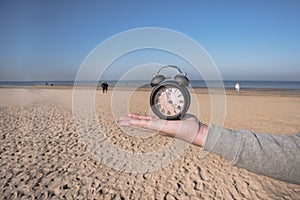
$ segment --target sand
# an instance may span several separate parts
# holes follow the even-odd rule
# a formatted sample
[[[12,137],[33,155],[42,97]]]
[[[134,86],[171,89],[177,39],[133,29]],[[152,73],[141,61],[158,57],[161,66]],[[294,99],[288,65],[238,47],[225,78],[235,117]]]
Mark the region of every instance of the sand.
[[[76,128],[76,124],[72,111],[72,88],[39,88],[32,87],[28,88],[0,88],[0,199],[49,199],[142,199],[300,199],[300,186],[276,180],[228,165],[227,161],[217,155],[210,154],[202,159],[199,158],[199,147],[191,146],[177,159],[166,167],[149,172],[137,173],[118,170],[105,165],[103,161],[94,156]],[[275,134],[291,134],[300,131],[300,93],[286,93],[278,91],[252,91],[248,90],[237,94],[233,91],[227,91],[225,127],[232,129],[247,129],[257,132],[265,132]],[[122,107],[122,102],[115,101],[121,105],[112,104],[112,90],[105,94],[98,90],[95,97],[97,122],[113,144],[130,152],[143,152],[154,151],[169,143],[171,139],[154,134],[144,138],[126,134],[123,129],[118,126],[116,117],[124,111],[118,113],[118,106]],[[129,112],[149,113],[149,89],[143,89],[133,93],[129,101]],[[205,123],[210,123],[211,113],[211,103],[209,94],[203,89],[197,89],[195,95],[201,105],[200,119]],[[139,135],[139,130],[128,130]],[[118,94],[126,94],[126,90],[121,90]]]

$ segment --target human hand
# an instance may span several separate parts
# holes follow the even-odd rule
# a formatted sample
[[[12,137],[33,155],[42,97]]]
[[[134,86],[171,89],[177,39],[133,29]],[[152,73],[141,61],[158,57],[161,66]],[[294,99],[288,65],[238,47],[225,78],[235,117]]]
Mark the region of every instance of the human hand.
[[[143,115],[139,114],[131,113],[121,117],[119,121],[122,126],[140,127],[155,131],[158,131],[161,135],[171,137],[175,137],[202,147],[204,144],[208,130],[207,126],[199,122],[195,116],[187,114],[183,120],[168,120],[156,119],[150,116]]]

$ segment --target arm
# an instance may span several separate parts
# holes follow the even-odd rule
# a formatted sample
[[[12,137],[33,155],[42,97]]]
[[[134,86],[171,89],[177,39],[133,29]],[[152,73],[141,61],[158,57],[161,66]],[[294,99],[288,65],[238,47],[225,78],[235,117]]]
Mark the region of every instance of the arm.
[[[205,145],[204,150],[213,152],[220,155],[229,161],[233,165],[246,169],[250,171],[280,180],[296,184],[300,184],[300,133],[292,135],[275,135],[258,133],[254,133],[247,130],[242,130],[234,131],[213,126],[210,126]]]
[[[209,127],[201,123],[193,116],[181,121],[168,121],[159,119],[155,119],[149,116],[134,114],[130,114],[119,119],[122,126],[133,126],[145,128],[157,131],[162,135],[170,137],[176,137],[183,140],[204,148],[204,150],[213,152],[225,158],[232,164],[250,171],[277,179],[291,183],[300,184],[300,133],[291,136],[283,135],[274,135],[254,133],[246,130],[233,131],[211,125]]]

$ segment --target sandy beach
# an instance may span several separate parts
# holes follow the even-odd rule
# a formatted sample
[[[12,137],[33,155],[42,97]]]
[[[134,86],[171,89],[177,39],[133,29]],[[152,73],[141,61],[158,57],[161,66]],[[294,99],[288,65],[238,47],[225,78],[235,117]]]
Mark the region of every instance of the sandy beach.
[[[199,158],[199,147],[191,146],[177,159],[165,167],[151,172],[139,173],[132,173],[117,170],[106,165],[93,155],[77,131],[72,110],[72,88],[26,87],[28,88],[0,88],[0,199],[7,199],[123,199],[300,199],[300,185],[290,184],[253,173],[230,165],[227,161],[215,154],[210,154],[202,159]],[[300,93],[271,90],[247,90],[237,94],[232,90],[227,90],[226,95],[226,115],[224,127],[231,129],[248,129],[255,132],[262,132],[276,134],[292,134],[300,131]],[[124,113],[113,114],[112,110],[118,110],[118,106],[112,103],[112,89],[106,95],[97,89],[95,97],[95,111],[99,124],[109,140],[116,146],[130,152],[144,152],[153,151],[167,144],[171,139],[155,134],[145,138],[130,136],[119,127],[116,117]],[[131,95],[128,111],[148,114],[150,89],[142,89]],[[201,107],[201,114],[198,116],[203,123],[210,123],[211,115],[211,100],[208,91],[204,89],[195,89],[195,95]],[[120,90],[119,94],[126,94],[126,90]]]

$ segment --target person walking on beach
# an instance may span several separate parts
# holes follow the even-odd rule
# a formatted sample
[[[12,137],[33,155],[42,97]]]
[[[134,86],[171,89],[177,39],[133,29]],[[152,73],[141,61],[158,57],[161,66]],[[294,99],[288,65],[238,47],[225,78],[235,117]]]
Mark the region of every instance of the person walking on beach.
[[[235,89],[238,94],[240,91],[240,85],[237,81],[235,84]]]
[[[101,85],[103,93],[107,93],[108,87],[108,83],[103,81],[102,81]]]
[[[275,135],[260,133],[256,133],[246,130],[239,130],[235,131],[211,125],[208,126],[200,122],[196,117],[189,115],[183,120],[166,120],[151,118],[153,117],[137,114],[129,114],[120,118],[120,125],[125,126],[140,127],[156,131],[158,131],[161,135],[169,137],[175,137],[201,147],[206,151],[216,153],[230,162],[230,164],[246,169],[255,173],[263,175],[287,182],[300,185],[300,132],[293,135]]]

